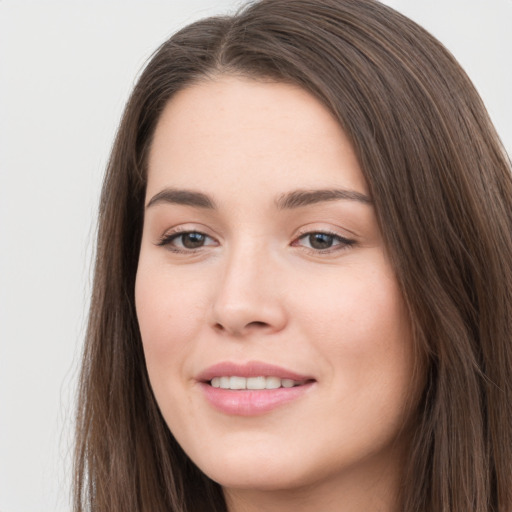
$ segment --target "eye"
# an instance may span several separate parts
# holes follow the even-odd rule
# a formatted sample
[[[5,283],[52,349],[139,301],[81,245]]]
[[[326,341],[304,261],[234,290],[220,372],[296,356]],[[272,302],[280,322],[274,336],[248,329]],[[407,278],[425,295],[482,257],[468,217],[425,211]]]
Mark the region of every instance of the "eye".
[[[166,246],[170,249],[179,252],[193,251],[201,248],[205,246],[214,246],[218,244],[214,239],[203,233],[195,231],[186,231],[188,232],[169,233],[171,234],[164,235],[158,244],[160,246]]]
[[[355,241],[348,239],[336,234],[324,232],[309,232],[299,237],[292,245],[305,247],[305,248],[320,252],[329,252],[346,248],[355,244]]]

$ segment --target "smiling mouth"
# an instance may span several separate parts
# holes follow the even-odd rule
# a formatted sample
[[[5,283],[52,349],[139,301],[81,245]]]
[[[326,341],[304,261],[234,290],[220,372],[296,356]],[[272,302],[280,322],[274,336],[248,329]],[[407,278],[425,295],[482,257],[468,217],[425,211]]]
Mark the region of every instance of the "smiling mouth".
[[[212,407],[224,414],[232,416],[257,416],[268,413],[288,403],[299,400],[313,389],[317,381],[310,376],[302,375],[274,365],[255,361],[244,364],[239,364],[228,362],[222,362],[207,369],[197,376],[197,381],[200,385],[203,395]]]
[[[270,390],[282,388],[290,388],[300,386],[311,382],[311,380],[303,380],[299,381],[286,378],[281,378],[273,376],[258,376],[252,377],[230,376],[213,377],[208,383],[214,388],[218,388],[228,390]]]

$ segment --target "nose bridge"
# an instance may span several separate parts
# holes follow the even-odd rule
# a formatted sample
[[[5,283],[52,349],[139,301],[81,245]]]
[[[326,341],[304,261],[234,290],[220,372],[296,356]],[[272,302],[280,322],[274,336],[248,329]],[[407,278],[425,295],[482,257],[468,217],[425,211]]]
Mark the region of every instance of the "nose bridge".
[[[285,320],[284,306],[281,302],[277,285],[278,271],[277,264],[267,245],[253,238],[249,240],[239,240],[228,249],[225,258],[223,269],[219,274],[213,306],[213,314],[215,326],[223,331],[236,335],[242,335],[256,330],[270,332],[279,330],[284,326]]]

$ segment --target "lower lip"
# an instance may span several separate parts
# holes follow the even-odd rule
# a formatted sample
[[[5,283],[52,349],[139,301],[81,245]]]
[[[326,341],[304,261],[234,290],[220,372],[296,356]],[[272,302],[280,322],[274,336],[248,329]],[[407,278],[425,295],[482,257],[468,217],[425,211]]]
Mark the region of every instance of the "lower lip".
[[[243,416],[251,416],[263,414],[299,398],[310,390],[314,382],[308,382],[306,384],[289,388],[283,388],[260,390],[230,390],[212,387],[211,385],[204,383],[200,383],[201,388],[208,402],[215,408],[225,414]]]

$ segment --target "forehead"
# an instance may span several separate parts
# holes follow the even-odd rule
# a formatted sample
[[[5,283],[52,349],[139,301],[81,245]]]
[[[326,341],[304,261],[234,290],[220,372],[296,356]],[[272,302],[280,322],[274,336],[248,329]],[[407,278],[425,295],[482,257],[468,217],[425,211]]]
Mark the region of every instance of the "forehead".
[[[180,91],[168,102],[158,122],[149,156],[148,195],[165,186],[189,187],[193,186],[209,190],[217,188],[238,191],[243,188],[260,186],[266,189],[288,189],[291,185],[309,188],[340,186],[366,192],[367,188],[351,144],[337,121],[327,108],[309,93],[294,85],[235,77],[222,77],[212,80],[199,82]]]

